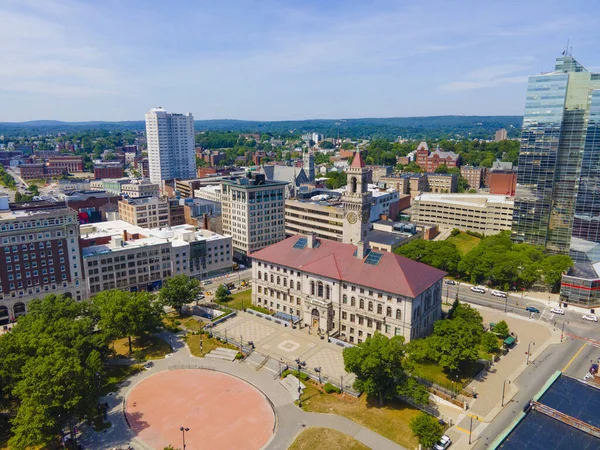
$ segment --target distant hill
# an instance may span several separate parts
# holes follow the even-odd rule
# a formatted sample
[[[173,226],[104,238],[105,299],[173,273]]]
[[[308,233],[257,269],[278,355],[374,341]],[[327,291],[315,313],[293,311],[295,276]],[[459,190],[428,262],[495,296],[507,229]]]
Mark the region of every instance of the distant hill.
[[[411,139],[432,138],[491,138],[497,129],[506,128],[509,132],[509,136],[514,137],[519,135],[523,116],[431,116],[423,117],[372,118],[348,119],[314,119],[295,121],[251,121],[224,119],[195,121],[195,131],[213,131],[253,132],[281,134],[294,133],[315,132],[331,137],[368,138],[381,137],[394,139],[400,136]],[[9,136],[82,131],[88,129],[103,129],[111,131],[124,130],[142,130],[146,127],[143,121],[106,122],[100,121],[78,122],[66,122],[50,120],[38,120],[25,122],[0,122],[0,133]]]

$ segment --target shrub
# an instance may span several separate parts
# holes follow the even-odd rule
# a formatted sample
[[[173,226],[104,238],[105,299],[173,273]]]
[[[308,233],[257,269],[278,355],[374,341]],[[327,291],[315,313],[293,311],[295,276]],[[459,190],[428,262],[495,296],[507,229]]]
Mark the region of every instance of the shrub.
[[[503,319],[502,321],[498,322],[493,329],[493,332],[497,334],[501,337],[504,338],[509,335],[509,328],[507,324]]]
[[[453,237],[459,235],[461,233],[459,229],[456,228],[451,231],[451,236]]]
[[[132,355],[135,360],[141,361],[145,360],[145,355],[143,351],[141,350],[135,350]]]
[[[334,393],[338,393],[338,394],[342,391],[337,387],[335,386],[328,382],[328,383],[325,384],[324,387],[325,392],[329,394]]]
[[[288,369],[287,369],[282,372],[281,377],[283,378],[287,377],[290,373],[293,373]]]
[[[174,320],[173,324],[177,326],[181,325],[181,322],[178,320]]]
[[[236,360],[240,360],[244,358],[244,355],[242,353],[238,352],[235,357]]]

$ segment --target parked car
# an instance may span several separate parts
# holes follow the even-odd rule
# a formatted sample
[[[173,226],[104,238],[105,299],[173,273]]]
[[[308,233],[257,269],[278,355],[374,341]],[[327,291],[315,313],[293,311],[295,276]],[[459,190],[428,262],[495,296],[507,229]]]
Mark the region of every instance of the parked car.
[[[594,322],[598,322],[598,318],[594,315],[588,314],[590,315],[585,315],[581,317],[585,320]]]
[[[437,450],[445,450],[451,446],[452,442],[449,436],[445,435],[440,438],[440,439],[436,445],[435,443],[434,449]]]
[[[486,293],[486,289],[480,286],[472,286],[470,289],[471,291],[479,293]]]
[[[492,297],[493,296],[504,298],[507,298],[507,294],[504,292],[496,290],[492,290],[491,293]]]
[[[212,281],[210,280],[204,280],[202,284],[206,286],[207,285],[213,284],[212,283]]]
[[[564,310],[563,310],[559,308],[553,308],[552,307],[551,312],[555,314],[563,315],[565,314]]]
[[[449,285],[456,285],[456,282],[453,280],[447,279],[449,280],[445,280],[445,283]]]
[[[540,310],[537,308],[532,306],[528,306],[524,309],[526,309],[526,311],[533,313],[540,313]]]

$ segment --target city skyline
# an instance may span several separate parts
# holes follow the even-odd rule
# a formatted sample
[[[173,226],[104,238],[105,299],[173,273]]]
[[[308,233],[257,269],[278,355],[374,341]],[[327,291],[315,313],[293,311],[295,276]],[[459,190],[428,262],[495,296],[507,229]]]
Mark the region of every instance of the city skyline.
[[[552,69],[548,62],[560,55],[569,38],[577,59],[592,70],[596,70],[595,44],[599,33],[591,24],[600,6],[583,1],[572,2],[568,11],[561,2],[540,2],[491,4],[483,8],[457,7],[440,1],[406,6],[387,1],[364,4],[360,2],[262,2],[256,5],[238,1],[227,5],[166,5],[135,2],[96,5],[72,0],[24,1],[9,0],[0,6],[0,19],[4,24],[5,37],[0,45],[7,69],[0,76],[0,120],[9,122],[48,119],[71,121],[103,120],[107,121],[140,120],[144,112],[159,104],[172,111],[191,111],[197,119],[288,120],[323,118],[392,117],[444,115],[521,115],[527,76]]]

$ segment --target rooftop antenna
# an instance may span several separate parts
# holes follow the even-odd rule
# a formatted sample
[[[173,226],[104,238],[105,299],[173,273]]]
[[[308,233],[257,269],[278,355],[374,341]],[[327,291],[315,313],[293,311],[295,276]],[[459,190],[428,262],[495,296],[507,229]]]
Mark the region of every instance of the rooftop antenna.
[[[568,38],[566,46],[562,53],[563,56],[572,56],[572,48],[570,45],[570,41]]]

